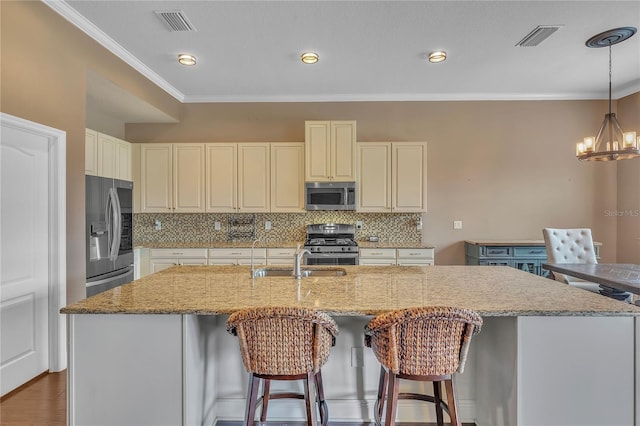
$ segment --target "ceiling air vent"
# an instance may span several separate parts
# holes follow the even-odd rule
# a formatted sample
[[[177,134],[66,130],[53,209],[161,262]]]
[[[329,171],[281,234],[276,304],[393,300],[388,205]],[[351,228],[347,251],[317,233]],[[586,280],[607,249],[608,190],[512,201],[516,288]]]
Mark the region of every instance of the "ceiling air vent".
[[[544,26],[538,26],[515,45],[517,46],[524,47],[533,47],[538,45],[558,30],[562,26],[556,25],[553,26],[548,25]]]
[[[187,32],[197,31],[193,25],[187,17],[182,10],[175,10],[171,11],[155,11],[156,14],[161,21],[167,26],[170,31],[174,31]]]

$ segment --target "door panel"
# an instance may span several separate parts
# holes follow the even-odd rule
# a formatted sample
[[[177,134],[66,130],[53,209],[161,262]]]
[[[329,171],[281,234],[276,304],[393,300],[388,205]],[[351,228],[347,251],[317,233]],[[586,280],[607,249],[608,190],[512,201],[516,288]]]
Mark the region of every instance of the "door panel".
[[[48,141],[46,137],[3,126],[0,149],[1,168],[0,187],[0,308],[1,330],[0,384],[2,395],[48,369],[48,223]]]

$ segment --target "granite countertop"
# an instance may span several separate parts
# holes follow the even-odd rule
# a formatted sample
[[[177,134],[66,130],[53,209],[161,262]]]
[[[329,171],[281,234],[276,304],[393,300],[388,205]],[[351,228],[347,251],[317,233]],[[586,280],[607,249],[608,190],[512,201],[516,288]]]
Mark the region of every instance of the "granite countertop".
[[[221,241],[217,242],[148,242],[136,243],[135,248],[206,248],[249,248],[252,246],[252,242],[246,241],[234,242]],[[290,247],[295,248],[299,244],[303,246],[304,242],[294,241],[266,242],[260,241],[256,244],[256,248],[273,248]]]
[[[221,242],[172,242],[162,243],[156,242],[136,243],[135,248],[226,248],[251,248],[252,242],[243,241],[241,242],[229,242],[223,241]],[[419,243],[385,242],[380,242],[358,241],[358,246],[362,248],[435,248],[434,245]],[[255,246],[259,248],[279,248],[283,247],[288,248],[290,247],[295,248],[298,244],[303,245],[305,241],[291,241],[265,242],[259,241]]]
[[[361,248],[410,248],[408,249],[423,248],[432,249],[436,247],[430,244],[420,243],[391,242],[376,242],[362,241],[358,241],[358,246]]]
[[[475,245],[498,246],[545,246],[544,240],[536,240],[518,239],[513,240],[466,240],[463,242]],[[602,242],[594,242],[594,245],[602,245]]]
[[[418,306],[451,305],[473,309],[485,316],[555,315],[570,316],[640,316],[640,307],[612,299],[509,267],[499,266],[432,266],[424,267],[344,266],[347,274],[341,277],[310,277],[297,280],[290,277],[268,277],[251,279],[250,266],[175,266],[70,305],[60,311],[66,314],[193,314],[209,315],[228,314],[241,309],[254,306],[302,306],[325,311],[333,315],[348,316],[374,315],[391,310]]]

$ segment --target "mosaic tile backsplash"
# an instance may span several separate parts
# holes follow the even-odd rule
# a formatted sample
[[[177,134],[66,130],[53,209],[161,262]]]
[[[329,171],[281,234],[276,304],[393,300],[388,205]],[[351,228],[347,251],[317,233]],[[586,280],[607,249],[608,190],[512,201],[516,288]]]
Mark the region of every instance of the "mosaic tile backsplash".
[[[195,213],[191,214],[151,213],[134,214],[134,244],[179,242],[184,243],[209,243],[235,241],[252,241],[255,236],[265,242],[272,243],[298,241],[303,242],[306,235],[306,225],[321,223],[341,223],[354,224],[358,221],[363,221],[363,230],[356,230],[356,241],[366,240],[370,236],[378,236],[381,242],[408,243],[422,243],[422,231],[415,228],[421,217],[420,213],[395,214],[319,211],[315,212],[285,214],[283,213],[234,214]],[[272,230],[265,230],[266,221],[271,222]],[[161,229],[156,231],[156,221],[160,221]],[[220,222],[220,230],[215,230],[215,222]],[[253,223],[255,220],[255,232]]]

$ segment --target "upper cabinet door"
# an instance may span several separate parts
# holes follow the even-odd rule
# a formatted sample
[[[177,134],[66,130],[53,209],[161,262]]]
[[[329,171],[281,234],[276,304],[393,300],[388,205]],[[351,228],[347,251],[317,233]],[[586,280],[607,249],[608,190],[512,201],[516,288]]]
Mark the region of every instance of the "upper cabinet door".
[[[116,139],[106,134],[98,133],[98,176],[113,178],[117,178],[116,173],[116,163],[117,159],[116,150]]]
[[[115,172],[116,178],[121,180],[132,181],[132,147],[130,143],[126,141],[119,139],[115,138],[116,145],[115,147],[116,153],[115,160]]]
[[[392,145],[392,172],[393,212],[425,212],[427,208],[427,142],[394,142]]]
[[[85,174],[97,176],[98,174],[98,134],[95,130],[87,129],[85,131]]]
[[[205,144],[173,144],[173,212],[205,212]]]
[[[358,202],[357,211],[362,212],[390,212],[392,207],[391,198],[392,148],[392,144],[388,142],[357,142],[358,150],[358,176],[357,183],[358,187],[357,196]]]
[[[304,153],[305,143],[271,143],[271,212],[305,212],[304,197]]]
[[[240,212],[269,212],[270,206],[270,144],[266,143],[240,143],[238,146],[238,206]]]
[[[172,212],[172,196],[173,192],[172,185],[172,145],[168,143],[162,144],[151,143],[149,144],[141,144],[140,148],[141,164],[140,174],[141,184],[141,212],[146,213]]]
[[[237,211],[237,144],[224,144],[212,143],[206,145],[206,212],[221,212],[228,213]]]
[[[355,121],[331,121],[331,181],[351,182],[356,180],[356,125]]]
[[[355,181],[356,173],[356,121],[305,121],[305,149],[306,181]]]
[[[85,174],[118,179],[132,181],[132,146],[129,142],[89,129],[85,129]]]
[[[310,182],[319,181],[329,181],[331,173],[331,121],[307,121],[305,124],[305,179]]]

